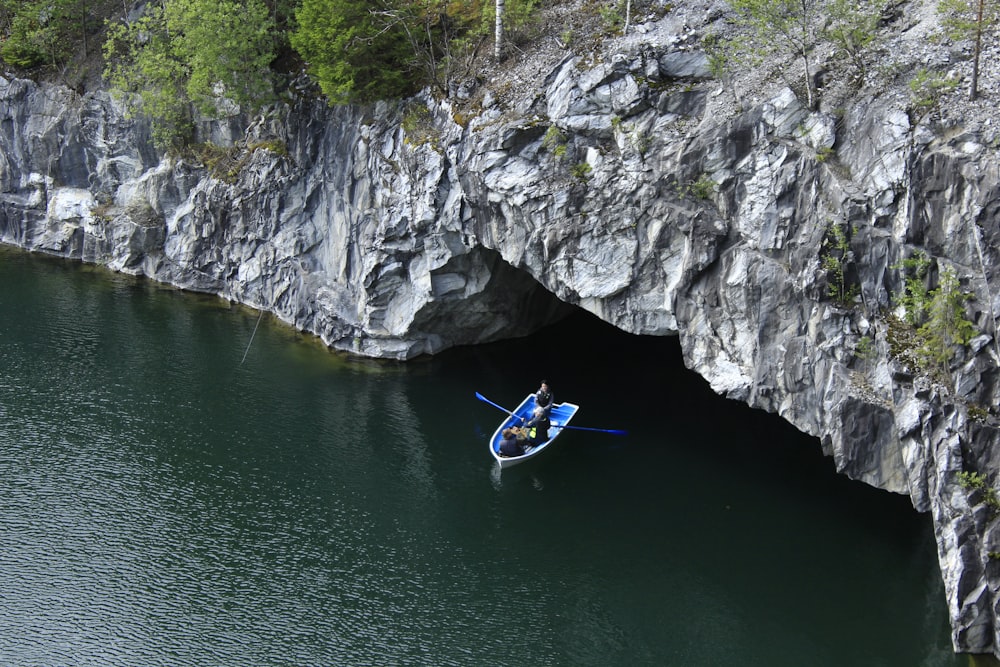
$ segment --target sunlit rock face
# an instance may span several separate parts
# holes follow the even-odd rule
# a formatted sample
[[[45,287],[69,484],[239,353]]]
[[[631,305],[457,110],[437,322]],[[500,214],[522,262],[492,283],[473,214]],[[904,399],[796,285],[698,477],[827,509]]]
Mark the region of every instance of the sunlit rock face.
[[[200,126],[201,135],[237,145],[221,170],[155,152],[144,123],[128,120],[106,93],[78,97],[69,91],[18,80],[0,80],[0,241],[90,262],[263,308],[342,351],[397,360],[527,333],[578,306],[631,334],[679,335],[685,360],[721,394],[776,413],[817,438],[844,475],[911,498],[915,507],[933,516],[956,650],[1000,653],[998,629],[1000,530],[981,497],[958,483],[962,471],[985,472],[995,486],[1000,454],[995,416],[968,406],[993,407],[1000,396],[995,328],[1000,196],[1000,162],[990,140],[959,128],[944,134],[911,119],[898,94],[860,96],[836,114],[808,110],[790,89],[775,89],[738,113],[719,114],[705,54],[666,38],[662,49],[635,46],[602,63],[570,57],[554,67],[532,96],[507,106],[486,95],[473,118],[431,97],[365,108],[330,108],[311,100],[276,108],[242,126],[238,119]],[[936,382],[899,360],[889,320],[902,285],[898,262],[922,250],[938,271],[952,266],[974,298],[968,311],[980,333]],[[846,230],[850,252],[835,254],[854,293],[847,300],[831,294],[831,226]]]

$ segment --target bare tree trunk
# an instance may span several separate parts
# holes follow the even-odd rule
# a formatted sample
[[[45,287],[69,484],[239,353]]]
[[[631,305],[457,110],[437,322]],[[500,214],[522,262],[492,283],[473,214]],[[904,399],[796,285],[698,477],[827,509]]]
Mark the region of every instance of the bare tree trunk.
[[[970,90],[970,100],[975,100],[978,95],[978,86],[979,66],[983,28],[984,8],[985,0],[979,0],[978,5],[974,51],[973,67]]]
[[[801,55],[803,58],[807,98],[807,107],[810,111],[814,110],[813,82],[809,54],[809,49],[811,41],[809,32],[810,18],[810,6],[807,0],[801,0]]]
[[[88,43],[88,29],[87,22],[88,10],[86,0],[83,0],[82,4],[81,29],[83,37],[84,58],[87,58],[89,54]]]
[[[627,34],[630,26],[631,16],[632,0],[627,0],[626,5],[626,13],[624,26],[623,31],[623,35]]]
[[[503,48],[503,17],[505,9],[505,0],[496,0],[495,7],[495,57],[497,61],[501,61]]]

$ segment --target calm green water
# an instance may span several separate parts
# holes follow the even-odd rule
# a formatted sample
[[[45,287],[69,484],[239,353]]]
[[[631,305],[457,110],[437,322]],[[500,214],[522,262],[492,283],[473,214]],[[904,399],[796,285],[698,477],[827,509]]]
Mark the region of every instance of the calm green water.
[[[625,336],[585,317],[573,318],[528,339],[450,353],[404,365],[344,361],[265,318],[242,365],[257,313],[72,264],[0,249],[0,665],[428,665],[929,666],[966,664],[952,655],[929,518],[913,513],[907,500],[839,478],[816,444],[771,417],[714,397],[702,381],[682,368],[676,342]],[[485,444],[503,414],[473,397],[476,390],[511,408],[544,376],[552,382],[557,399],[580,403],[577,426],[629,429],[629,437],[569,431],[544,459],[499,474]]]

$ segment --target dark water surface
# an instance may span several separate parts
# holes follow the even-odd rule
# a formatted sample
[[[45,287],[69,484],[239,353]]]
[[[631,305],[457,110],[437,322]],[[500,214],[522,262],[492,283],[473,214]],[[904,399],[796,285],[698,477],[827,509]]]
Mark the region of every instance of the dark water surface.
[[[681,364],[676,341],[627,336],[581,315],[528,339],[451,352],[407,364],[347,362],[265,317],[241,366],[258,314],[211,298],[185,294],[82,266],[0,249],[0,665],[407,665],[948,666],[966,663],[952,654],[929,517],[913,513],[909,501],[838,477],[816,443],[771,417],[717,397]],[[558,398],[581,404],[576,425],[630,430],[628,437],[569,431],[540,461],[498,473],[485,444],[503,413],[474,399],[475,390],[511,408],[545,376]]]

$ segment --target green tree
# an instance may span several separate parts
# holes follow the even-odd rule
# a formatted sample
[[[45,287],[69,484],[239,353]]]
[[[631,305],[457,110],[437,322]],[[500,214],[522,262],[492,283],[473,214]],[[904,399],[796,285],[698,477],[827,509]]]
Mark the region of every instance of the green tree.
[[[18,67],[33,67],[41,65],[57,66],[69,57],[75,44],[86,37],[87,0],[0,0],[0,25],[4,38],[0,47],[0,57],[9,64]]]
[[[730,5],[737,14],[737,22],[751,29],[757,39],[758,46],[764,48],[768,45],[787,49],[801,59],[805,72],[805,85],[808,108],[813,108],[815,95],[810,54],[818,41],[819,23],[815,18],[820,0],[731,0]]]
[[[877,343],[869,336],[865,335],[859,339],[855,346],[855,356],[863,362],[864,372],[867,375],[871,368],[872,363],[878,356]]]
[[[480,44],[490,34],[495,34],[497,4],[491,0],[303,0],[296,13],[297,26],[290,37],[291,45],[308,64],[308,71],[333,104],[367,102],[404,96],[429,83],[447,94],[462,56],[474,55],[478,47],[470,44],[477,38]],[[509,32],[524,25],[537,0],[507,0],[501,6],[501,47]]]
[[[862,0],[832,0],[828,5],[825,12],[827,21],[822,33],[852,64],[858,76],[864,76],[866,69],[863,55],[865,51],[874,41],[880,13],[880,8],[870,1]]]
[[[923,116],[933,109],[939,102],[942,96],[956,87],[958,81],[949,77],[921,68],[914,73],[908,84],[910,92],[911,110],[919,116]]]
[[[831,222],[828,227],[828,233],[823,242],[822,246],[821,265],[827,273],[828,285],[828,296],[837,299],[842,305],[848,305],[853,302],[859,291],[858,285],[848,286],[845,270],[849,264],[853,262],[853,253],[845,230],[842,225]]]
[[[930,262],[929,258],[922,252],[917,252],[913,256],[902,261],[891,268],[904,271],[904,286],[902,291],[897,297],[897,301],[904,307],[905,321],[913,327],[919,327],[925,319],[929,303],[929,290],[927,284]]]
[[[162,5],[148,4],[145,14],[134,22],[110,25],[105,45],[106,77],[113,88],[123,94],[130,106],[152,119],[156,143],[163,146],[184,142],[191,127],[192,105],[202,113],[213,117],[224,114],[225,100],[254,110],[270,99],[272,87],[269,66],[274,57],[273,17],[262,0],[165,0]]]
[[[274,58],[273,20],[267,5],[261,0],[168,0],[166,7],[167,24],[175,54],[184,64],[189,74],[186,86],[188,97],[202,113],[215,116],[217,101],[222,97],[253,109],[270,100],[273,92],[270,65]]]
[[[308,62],[308,70],[333,105],[397,97],[413,91],[415,86],[410,72],[412,60],[405,33],[398,23],[388,27],[372,13],[370,0],[303,0],[296,13],[297,27],[290,35],[291,46]]]
[[[949,365],[958,347],[967,345],[977,332],[975,326],[966,316],[965,303],[973,297],[970,293],[963,291],[954,269],[948,267],[942,271],[938,286],[930,292],[930,301],[927,314],[927,320],[918,330],[922,343],[919,353],[929,363],[937,363],[946,375],[949,371]]]
[[[741,37],[729,38],[724,38],[715,32],[709,32],[703,37],[702,44],[708,58],[710,73],[721,81],[724,87],[730,90],[738,107],[742,109],[743,103],[737,86],[732,75],[732,63],[741,60],[741,55],[748,52]]]
[[[179,144],[185,140],[190,132],[192,119],[185,88],[185,65],[174,53],[166,20],[162,6],[150,5],[142,17],[130,23],[121,23],[110,26],[104,46],[106,67],[104,74],[112,89],[125,97],[128,107],[150,118],[152,123],[154,141],[161,147]]]
[[[978,83],[983,32],[996,22],[997,16],[997,9],[994,3],[989,3],[985,0],[939,0],[938,9],[942,23],[950,37],[954,39],[971,39],[973,43],[973,63],[970,90],[970,100],[975,100],[978,95]]]

